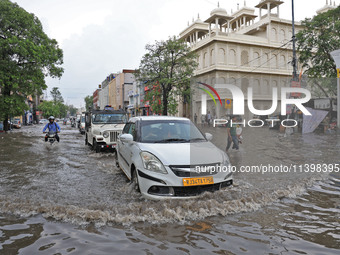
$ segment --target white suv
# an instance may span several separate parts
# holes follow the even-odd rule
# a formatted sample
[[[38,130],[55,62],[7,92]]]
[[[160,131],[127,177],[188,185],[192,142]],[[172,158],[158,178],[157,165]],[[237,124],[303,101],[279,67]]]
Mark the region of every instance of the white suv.
[[[132,182],[134,182],[136,189],[140,191],[144,197],[152,199],[173,198],[179,198],[195,196],[205,191],[214,191],[232,184],[232,174],[228,156],[209,141],[213,136],[207,132],[204,136],[198,129],[189,119],[185,118],[162,116],[141,116],[131,118],[124,128],[122,134],[119,138],[117,148],[117,159],[118,165]]]
[[[118,137],[121,133],[124,126],[127,120],[127,117],[125,112],[118,110],[94,110],[85,114],[85,144],[91,146],[96,152],[100,152],[103,149],[112,149],[115,151],[116,146]]]

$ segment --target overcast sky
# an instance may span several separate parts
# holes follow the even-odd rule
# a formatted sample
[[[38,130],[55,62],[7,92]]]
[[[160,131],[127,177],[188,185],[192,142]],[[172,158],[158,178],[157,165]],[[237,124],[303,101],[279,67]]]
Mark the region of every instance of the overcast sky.
[[[11,0],[17,3],[27,11],[36,15],[42,23],[45,31],[50,37],[56,39],[64,52],[64,65],[65,71],[61,80],[47,78],[48,92],[54,87],[59,87],[66,103],[77,107],[84,106],[84,96],[91,95],[108,74],[128,69],[134,69],[138,68],[140,60],[145,52],[144,46],[148,43],[152,43],[156,40],[163,40],[172,35],[177,35],[187,27],[188,20],[192,24],[192,18],[197,19],[198,12],[202,20],[208,19],[211,10],[217,7],[217,1],[209,0],[102,0]],[[295,0],[295,20],[299,21],[307,17],[313,17],[319,9],[325,5],[326,0],[311,1],[307,0]],[[241,8],[245,1],[241,0],[220,0],[220,7],[225,8],[229,14],[232,9],[235,13],[238,2]],[[286,19],[291,19],[291,0],[284,2],[280,7],[280,17]],[[247,6],[254,7],[261,0],[246,0]],[[334,1],[339,5],[339,0]]]

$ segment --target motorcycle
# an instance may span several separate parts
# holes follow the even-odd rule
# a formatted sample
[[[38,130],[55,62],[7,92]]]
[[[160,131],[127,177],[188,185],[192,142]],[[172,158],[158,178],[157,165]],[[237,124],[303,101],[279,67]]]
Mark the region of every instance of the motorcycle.
[[[47,141],[52,145],[56,140],[56,136],[55,138],[56,132],[48,132],[47,135]]]

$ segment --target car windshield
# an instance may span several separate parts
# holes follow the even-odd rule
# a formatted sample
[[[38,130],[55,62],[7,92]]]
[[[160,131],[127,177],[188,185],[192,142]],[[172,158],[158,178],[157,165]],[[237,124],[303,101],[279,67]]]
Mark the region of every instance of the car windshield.
[[[81,119],[81,123],[85,123],[85,116],[82,116]]]
[[[92,119],[93,117],[92,122],[95,124],[117,124],[126,123],[126,115],[124,114],[110,113],[112,114],[106,113],[108,114],[101,113],[99,114],[93,114]]]
[[[141,142],[146,143],[171,143],[192,142],[207,141],[203,135],[193,123],[189,121],[185,120],[151,120],[149,121],[142,121],[141,128]]]

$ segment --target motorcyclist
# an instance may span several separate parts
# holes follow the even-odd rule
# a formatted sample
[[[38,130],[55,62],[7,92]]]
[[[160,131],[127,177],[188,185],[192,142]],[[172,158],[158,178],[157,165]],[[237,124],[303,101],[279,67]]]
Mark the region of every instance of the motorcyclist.
[[[44,134],[47,128],[48,128],[50,132],[54,132],[55,133],[55,137],[58,142],[59,142],[59,137],[57,133],[61,132],[60,131],[60,125],[59,127],[58,123],[54,122],[54,119],[56,119],[52,116],[51,115],[48,119],[49,121],[50,122],[46,124],[43,130]],[[46,133],[45,137],[45,141],[46,143],[48,139],[48,135]]]

